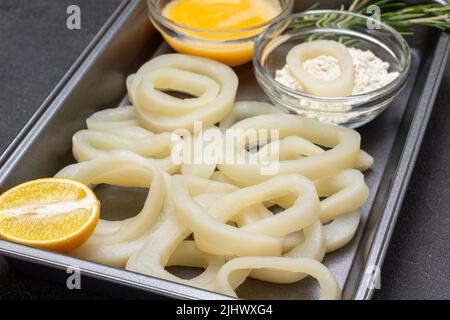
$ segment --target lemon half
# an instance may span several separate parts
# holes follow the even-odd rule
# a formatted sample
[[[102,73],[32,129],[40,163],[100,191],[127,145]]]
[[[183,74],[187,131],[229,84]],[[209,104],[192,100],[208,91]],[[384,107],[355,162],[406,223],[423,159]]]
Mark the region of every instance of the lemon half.
[[[60,178],[45,178],[30,181],[19,185],[7,191],[0,196],[0,238],[19,243],[62,253],[71,251],[85,242],[92,234],[97,224],[100,213],[99,201],[93,191],[86,185],[78,181]]]

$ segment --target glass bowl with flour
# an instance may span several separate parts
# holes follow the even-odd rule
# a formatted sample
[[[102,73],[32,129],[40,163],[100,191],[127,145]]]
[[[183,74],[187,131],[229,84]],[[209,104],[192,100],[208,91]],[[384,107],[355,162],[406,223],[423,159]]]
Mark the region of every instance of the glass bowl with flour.
[[[255,46],[254,65],[256,78],[274,104],[286,111],[296,113],[325,122],[339,124],[355,128],[363,125],[371,121],[387,108],[405,85],[410,67],[411,59],[410,49],[403,37],[390,27],[362,15],[346,12],[327,10],[314,10],[290,16],[275,23],[260,36]],[[331,43],[331,41],[340,43],[351,59],[352,76],[351,87],[345,95],[322,95],[311,91],[292,69],[292,64],[287,63],[288,54],[299,44],[317,42]],[[344,71],[342,63],[338,56],[331,53],[325,54],[318,53],[301,62],[302,69],[315,79],[329,85],[330,93],[337,92],[340,85],[340,76]],[[328,48],[327,52],[334,52]]]

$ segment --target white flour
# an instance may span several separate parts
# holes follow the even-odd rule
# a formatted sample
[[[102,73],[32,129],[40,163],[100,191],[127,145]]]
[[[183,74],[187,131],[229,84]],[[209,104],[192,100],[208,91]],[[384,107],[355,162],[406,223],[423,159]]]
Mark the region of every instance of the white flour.
[[[370,50],[363,50],[352,48],[348,48],[350,54],[353,60],[354,72],[354,82],[353,95],[365,93],[379,89],[391,82],[400,75],[398,72],[389,72],[389,63],[383,61],[379,58]],[[340,66],[338,60],[331,56],[322,55],[304,62],[303,67],[313,76],[320,79],[336,79],[340,74]],[[304,91],[303,88],[290,71],[286,64],[282,69],[276,71],[275,80],[288,87],[295,90]],[[347,104],[328,104],[315,102],[307,100],[300,100],[301,107],[312,109],[319,109],[332,112],[347,111],[351,109],[351,106]],[[326,122],[340,123],[345,121],[353,115],[348,115],[335,116],[337,115],[323,116],[314,116],[314,117]]]

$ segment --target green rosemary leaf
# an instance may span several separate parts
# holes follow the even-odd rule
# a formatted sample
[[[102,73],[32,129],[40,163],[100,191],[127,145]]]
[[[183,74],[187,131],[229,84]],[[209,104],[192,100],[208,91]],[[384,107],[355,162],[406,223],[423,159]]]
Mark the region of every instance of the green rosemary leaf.
[[[368,12],[368,8],[373,5],[379,6],[381,13],[381,20],[390,25],[402,34],[413,34],[412,25],[419,25],[426,26],[445,31],[450,31],[450,4],[445,5],[434,3],[425,3],[413,5],[404,0],[353,0],[347,10],[367,15],[371,15],[372,13]]]

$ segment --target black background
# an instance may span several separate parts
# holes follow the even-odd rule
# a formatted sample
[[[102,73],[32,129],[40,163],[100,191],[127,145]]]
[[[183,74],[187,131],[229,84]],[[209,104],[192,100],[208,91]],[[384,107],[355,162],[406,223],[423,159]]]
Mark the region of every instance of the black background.
[[[119,0],[0,0],[0,152],[4,150],[101,27],[120,2]],[[382,288],[374,297],[378,299],[450,299],[450,146],[450,63],[446,70],[443,81],[416,166],[381,274]],[[108,298],[102,295],[83,291],[72,292],[60,285],[41,280],[12,270],[0,256],[0,299]],[[79,5],[82,13],[82,29],[71,31],[66,28],[66,8],[71,4]]]

